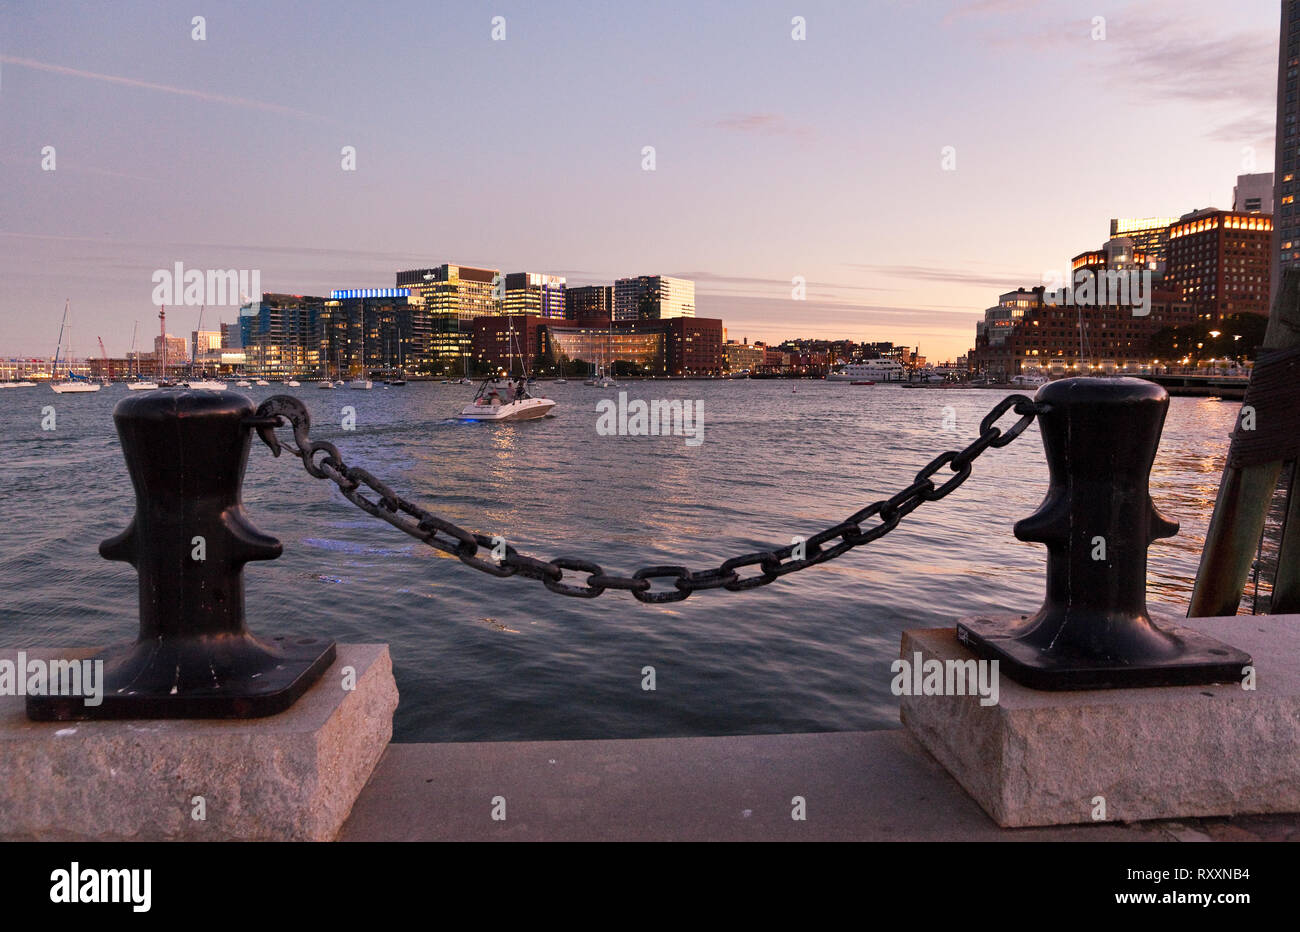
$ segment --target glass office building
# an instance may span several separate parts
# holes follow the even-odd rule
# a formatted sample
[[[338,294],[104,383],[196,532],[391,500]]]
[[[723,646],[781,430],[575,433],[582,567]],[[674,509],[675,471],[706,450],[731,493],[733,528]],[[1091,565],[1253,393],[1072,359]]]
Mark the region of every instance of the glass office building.
[[[322,314],[323,357],[328,360],[330,370],[342,376],[354,376],[361,373],[386,373],[418,368],[420,358],[420,345],[416,330],[418,306],[409,304],[409,290],[404,288],[333,290]]]
[[[415,328],[419,367],[425,371],[459,373],[472,353],[472,323],[476,318],[501,313],[501,302],[496,293],[500,273],[495,270],[445,264],[438,267],[400,271],[396,277],[396,287],[409,290],[412,305],[419,304],[420,310],[412,312],[418,323]]]
[[[544,319],[562,320],[566,315],[565,295],[566,281],[564,277],[538,273],[521,272],[504,275],[502,302],[502,312],[509,315],[523,314],[536,315]]]
[[[249,375],[264,378],[285,378],[318,371],[322,364],[321,328],[326,300],[322,297],[266,293],[257,301],[241,306],[239,313],[240,338],[244,351],[246,370]]]
[[[641,276],[616,280],[614,287],[614,319],[619,321],[638,320],[656,320],[695,316],[695,283],[690,280],[659,276]]]

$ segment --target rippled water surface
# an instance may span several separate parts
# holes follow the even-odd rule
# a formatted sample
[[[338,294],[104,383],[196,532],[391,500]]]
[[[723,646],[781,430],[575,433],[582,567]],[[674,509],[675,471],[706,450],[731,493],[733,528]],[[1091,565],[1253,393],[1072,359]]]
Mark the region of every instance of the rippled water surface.
[[[703,592],[679,603],[654,607],[613,591],[591,601],[556,596],[534,581],[487,578],[364,515],[290,459],[275,460],[256,442],[243,493],[253,523],[284,541],[285,556],[245,571],[249,625],[259,634],[320,634],[345,642],[388,642],[401,695],[395,738],[400,741],[602,738],[872,729],[897,726],[897,699],[889,694],[890,668],[903,628],[944,625],[971,612],[1026,612],[1042,602],[1044,549],[1014,540],[1011,525],[1037,508],[1048,476],[1035,426],[1018,441],[977,460],[972,479],[944,501],[924,505],[889,536],[830,563],[747,593]],[[693,447],[674,437],[602,437],[596,433],[596,402],[619,391],[572,384],[542,386],[559,403],[556,417],[512,426],[451,421],[474,390],[425,382],[369,392],[295,389],[312,410],[315,437],[335,441],[351,464],[368,468],[408,497],[473,530],[504,536],[523,553],[586,558],[623,573],[648,564],[683,564],[702,570],[734,555],[808,535],[901,488],[938,452],[964,446],[1001,393],[983,390],[916,390],[813,382],[633,383],[629,397],[703,400],[704,443]],[[44,386],[0,393],[6,488],[0,503],[0,622],[5,646],[94,644],[135,637],[137,584],[131,567],[98,557],[98,542],[126,527],[134,502],[110,414],[126,388],[59,397]],[[1182,532],[1149,551],[1152,610],[1184,615],[1237,406],[1213,400],[1174,398],[1153,475],[1152,494],[1162,511],[1182,521]],[[42,407],[54,405],[58,429],[41,431]],[[356,430],[340,429],[344,405],[356,408]],[[642,667],[655,667],[656,690],[642,690]],[[943,431],[945,405],[956,411],[956,432]],[[284,387],[245,389],[255,401]]]

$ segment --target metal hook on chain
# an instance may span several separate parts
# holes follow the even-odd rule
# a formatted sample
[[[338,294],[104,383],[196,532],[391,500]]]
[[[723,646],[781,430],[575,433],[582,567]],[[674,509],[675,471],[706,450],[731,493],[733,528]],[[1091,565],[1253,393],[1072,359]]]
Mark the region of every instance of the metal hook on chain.
[[[287,395],[275,395],[262,402],[254,416],[245,420],[245,425],[256,429],[260,438],[270,449],[274,457],[278,457],[283,446],[308,463],[308,469],[314,476],[310,463],[310,455],[315,452],[314,445],[309,436],[311,422],[310,413],[304,404],[296,397]],[[295,445],[282,444],[274,431],[287,420],[293,430]],[[327,448],[337,457],[337,449]]]

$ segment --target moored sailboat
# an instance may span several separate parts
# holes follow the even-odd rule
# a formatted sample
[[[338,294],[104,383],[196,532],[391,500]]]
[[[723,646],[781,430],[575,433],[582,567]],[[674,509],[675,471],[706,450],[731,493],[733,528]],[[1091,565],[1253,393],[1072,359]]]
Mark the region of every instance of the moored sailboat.
[[[89,377],[72,372],[69,360],[64,363],[68,365],[67,378],[62,381],[51,381],[51,389],[59,394],[74,393],[88,393],[97,392],[103,387],[100,383],[92,381]],[[51,370],[53,378],[57,378],[59,359],[62,351],[64,334],[68,331],[68,322],[70,310],[70,299],[67,299],[59,336],[59,340],[54,357]],[[72,357],[70,348],[68,358]],[[69,344],[71,344],[70,331],[69,333]]]
[[[133,324],[133,331],[131,347],[131,355],[133,362],[134,370],[132,379],[127,382],[128,389],[133,391],[150,390],[158,389],[159,385],[156,381],[143,379],[139,371],[139,356],[137,349],[138,321]]]
[[[226,382],[214,379],[194,378],[194,371],[197,360],[197,343],[191,347],[190,373],[191,378],[183,384],[188,388],[194,390],[203,390],[224,391],[228,387]],[[205,307],[201,306],[198,322],[198,327],[201,332]],[[164,344],[166,338],[164,333]]]

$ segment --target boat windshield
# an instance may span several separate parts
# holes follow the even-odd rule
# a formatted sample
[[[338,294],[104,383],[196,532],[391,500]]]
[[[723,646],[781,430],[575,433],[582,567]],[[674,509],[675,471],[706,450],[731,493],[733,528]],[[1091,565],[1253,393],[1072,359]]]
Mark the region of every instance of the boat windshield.
[[[474,399],[474,405],[504,404],[531,398],[523,381],[508,381],[505,390],[498,389],[496,379],[488,378],[481,383]]]

